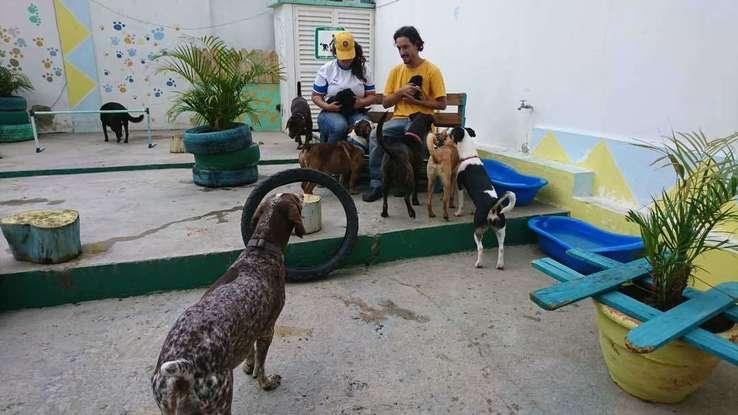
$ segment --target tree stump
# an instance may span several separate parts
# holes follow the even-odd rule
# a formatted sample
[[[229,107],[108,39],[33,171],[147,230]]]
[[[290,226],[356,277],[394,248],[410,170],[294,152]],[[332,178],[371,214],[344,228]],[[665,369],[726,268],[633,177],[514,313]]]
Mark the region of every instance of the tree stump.
[[[302,220],[306,235],[320,231],[322,227],[322,221],[321,198],[320,196],[311,194],[304,194],[302,213]]]
[[[0,228],[7,241],[16,260],[46,264],[63,262],[77,257],[81,252],[79,216],[78,211],[66,209],[64,210],[45,210],[24,212],[0,219]]]

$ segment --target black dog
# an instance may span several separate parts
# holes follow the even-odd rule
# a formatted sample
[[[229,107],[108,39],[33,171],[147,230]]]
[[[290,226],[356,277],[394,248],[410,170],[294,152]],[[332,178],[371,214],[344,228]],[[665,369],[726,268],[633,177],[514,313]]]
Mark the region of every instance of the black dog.
[[[419,88],[423,87],[422,86],[423,79],[421,75],[415,75],[410,78],[409,83],[414,85]],[[419,100],[420,98],[421,100],[422,92],[420,91],[416,91],[415,95],[414,93],[414,98]]]
[[[346,88],[340,91],[334,96],[331,97],[325,102],[328,103],[336,102],[341,105],[340,113],[348,119],[352,115],[357,112],[354,106],[356,101],[356,97],[354,93],[351,89]]]
[[[124,143],[128,143],[129,134],[128,127],[128,122],[138,123],[142,121],[144,117],[143,114],[137,117],[134,117],[127,113],[101,113],[100,118],[105,138],[104,142],[108,142],[107,126],[115,133],[117,139],[116,143],[120,143],[123,129],[125,130],[125,138]],[[101,106],[99,110],[126,110],[126,108],[121,104],[114,102],[108,102]]]
[[[304,146],[300,136],[304,134],[305,140],[305,144],[309,143],[312,137],[312,118],[310,108],[306,99],[302,97],[301,90],[301,84],[298,80],[297,85],[297,96],[292,100],[290,109],[291,115],[287,123],[288,134],[290,138],[295,140],[298,144],[297,149],[300,149]]]
[[[432,115],[421,113],[415,113],[410,116],[411,124],[400,141],[393,143],[386,143],[383,138],[382,129],[387,113],[385,113],[377,126],[376,135],[378,144],[384,149],[385,153],[382,161],[383,203],[382,217],[387,217],[387,199],[392,186],[396,184],[403,189],[403,195],[410,218],[415,218],[415,211],[411,206],[420,204],[417,197],[418,175],[424,153],[423,142],[419,137],[425,137],[431,129],[434,119]],[[412,194],[412,205],[410,201],[410,194]]]

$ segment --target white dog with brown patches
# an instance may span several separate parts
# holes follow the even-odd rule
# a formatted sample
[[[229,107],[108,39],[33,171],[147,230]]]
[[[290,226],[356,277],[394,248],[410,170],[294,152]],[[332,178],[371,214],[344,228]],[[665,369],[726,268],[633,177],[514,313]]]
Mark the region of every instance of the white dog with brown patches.
[[[460,163],[457,170],[458,196],[458,206],[454,216],[460,216],[463,208],[464,200],[464,189],[475,205],[474,223],[475,227],[474,238],[477,248],[477,258],[475,266],[479,268],[483,266],[483,237],[489,227],[495,230],[498,243],[498,250],[497,269],[504,269],[504,246],[506,222],[505,214],[514,208],[516,200],[515,194],[508,191],[499,198],[477,152],[476,133],[470,128],[453,127],[448,133],[457,144],[460,158]]]

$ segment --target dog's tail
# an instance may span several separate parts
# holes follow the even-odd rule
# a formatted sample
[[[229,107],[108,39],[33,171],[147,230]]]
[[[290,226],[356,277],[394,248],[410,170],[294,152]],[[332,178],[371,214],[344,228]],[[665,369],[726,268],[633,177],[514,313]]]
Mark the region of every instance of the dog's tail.
[[[426,143],[427,149],[430,154],[430,156],[435,163],[440,163],[440,160],[437,159],[435,153],[434,155],[435,143],[435,134],[431,132],[429,132],[426,136]]]
[[[128,120],[134,123],[136,123],[141,122],[144,118],[144,114],[139,115],[141,116],[135,117],[131,116],[130,114],[126,113],[126,115],[128,118]]]
[[[514,208],[516,203],[516,194],[510,191],[506,191],[504,195],[498,200],[498,207],[503,204],[506,199],[510,202],[500,210],[500,214],[504,214]]]
[[[195,369],[193,363],[186,359],[178,359],[169,361],[163,363],[160,368],[160,375],[163,377],[175,377],[182,378],[188,380],[193,379]]]
[[[301,88],[301,82],[299,81],[297,81],[297,97],[302,97]]]

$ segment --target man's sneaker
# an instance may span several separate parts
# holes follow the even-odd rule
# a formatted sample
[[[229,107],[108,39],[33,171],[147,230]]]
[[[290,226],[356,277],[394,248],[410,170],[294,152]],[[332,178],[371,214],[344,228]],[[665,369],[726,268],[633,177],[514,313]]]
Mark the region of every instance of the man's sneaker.
[[[364,193],[362,196],[363,201],[368,202],[372,202],[377,200],[381,198],[382,197],[382,193],[381,188],[374,188],[369,191]]]

